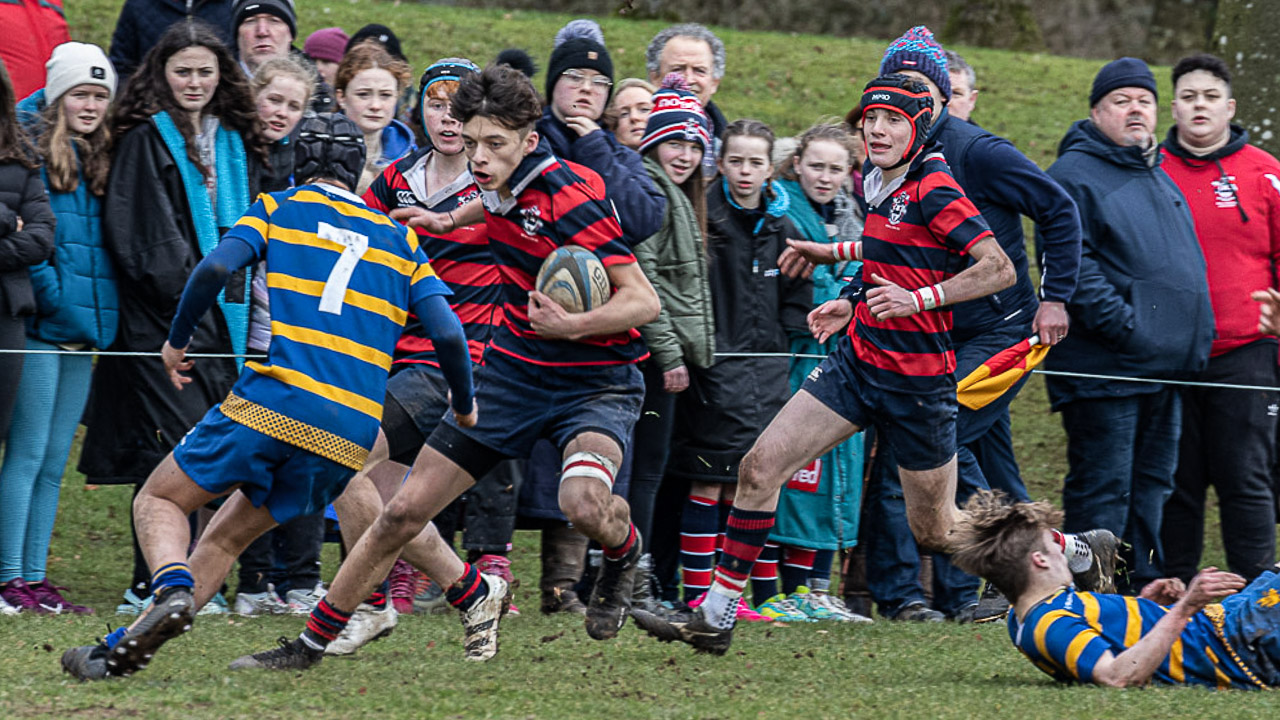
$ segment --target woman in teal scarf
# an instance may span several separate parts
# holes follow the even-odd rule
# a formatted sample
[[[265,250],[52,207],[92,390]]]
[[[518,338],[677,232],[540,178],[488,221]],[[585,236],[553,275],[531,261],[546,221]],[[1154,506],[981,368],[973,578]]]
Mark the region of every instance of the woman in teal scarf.
[[[248,207],[252,196],[247,165],[266,158],[257,134],[255,109],[246,81],[233,57],[209,26],[190,19],[173,25],[150,52],[124,92],[113,119],[113,134],[118,138],[104,201],[103,240],[117,276],[120,308],[117,337],[110,351],[158,352],[164,343],[188,274]],[[185,433],[228,393],[239,371],[235,359],[197,359],[191,373],[193,382],[180,391],[174,389],[159,357],[101,357],[95,369],[85,421],[88,429],[79,466],[89,483],[140,485]],[[203,319],[188,351],[194,353],[244,353],[249,311],[248,277],[234,278],[219,299],[218,308]],[[134,579],[118,611],[135,613],[149,594],[149,572],[135,541]]]
[[[835,551],[856,545],[862,491],[864,436],[860,433],[798,472],[781,492],[775,528],[769,540],[782,546],[781,577],[784,591],[792,601],[787,609],[801,611],[811,619],[855,620],[861,618],[847,611],[837,597],[827,594]],[[776,185],[790,196],[787,216],[808,241],[822,243],[856,241],[861,237],[862,221],[857,206],[845,188],[854,151],[853,138],[844,124],[818,123],[800,136],[795,152],[782,163]],[[817,266],[813,273],[814,307],[835,298],[846,282],[857,274],[861,264],[857,261]],[[821,344],[809,335],[792,335],[790,352],[808,356],[822,356],[834,349],[837,337]],[[793,357],[789,373],[793,392],[798,389],[810,371],[822,361],[814,357]]]

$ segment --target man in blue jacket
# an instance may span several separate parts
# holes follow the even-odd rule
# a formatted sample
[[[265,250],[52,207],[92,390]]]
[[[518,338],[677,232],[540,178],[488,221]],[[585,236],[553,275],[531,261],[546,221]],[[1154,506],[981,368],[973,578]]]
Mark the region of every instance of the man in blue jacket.
[[[1077,287],[1067,306],[1073,323],[1072,333],[1044,361],[1048,370],[1140,378],[1170,378],[1201,370],[1207,365],[1214,330],[1205,266],[1185,197],[1160,167],[1161,157],[1154,135],[1157,113],[1156,82],[1150,70],[1140,59],[1122,58],[1105,66],[1096,76],[1090,97],[1090,117],[1074,123],[1060,144],[1058,158],[1048,171],[1077,202],[1083,227],[1083,249]],[[1175,389],[1161,384],[1092,378],[1048,376],[1046,382],[1052,409],[1060,412],[1068,438],[1069,469],[1064,485],[1065,532],[1103,526],[1133,546],[1129,564],[1133,592],[1164,574],[1160,532],[1164,503],[1172,491],[1181,422],[1180,397]]]

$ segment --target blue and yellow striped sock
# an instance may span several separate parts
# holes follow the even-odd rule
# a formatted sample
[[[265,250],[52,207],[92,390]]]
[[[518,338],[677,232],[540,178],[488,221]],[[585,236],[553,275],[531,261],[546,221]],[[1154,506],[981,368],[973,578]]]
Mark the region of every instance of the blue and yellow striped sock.
[[[194,582],[189,565],[185,562],[176,562],[164,565],[153,573],[151,583],[152,594],[158,599],[166,590],[173,588],[183,588],[189,590],[194,589]]]

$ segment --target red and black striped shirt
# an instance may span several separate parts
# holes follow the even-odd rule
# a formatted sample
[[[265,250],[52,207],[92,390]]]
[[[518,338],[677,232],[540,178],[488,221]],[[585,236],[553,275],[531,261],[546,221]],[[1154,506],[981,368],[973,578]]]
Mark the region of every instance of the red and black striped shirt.
[[[572,341],[543,339],[532,330],[528,314],[528,292],[533,289],[537,274],[545,258],[557,248],[575,244],[592,251],[606,267],[637,262],[622,239],[621,225],[606,198],[603,180],[590,169],[555,157],[543,142],[520,163],[507,183],[512,196],[504,200],[496,193],[482,192],[492,255],[503,277],[503,322],[493,338],[492,348],[530,363],[551,366],[614,365],[636,363],[649,355],[636,330]]]
[[[420,227],[414,228],[421,244],[437,274],[453,293],[450,303],[463,325],[472,361],[479,364],[484,349],[501,321],[501,275],[490,253],[486,226],[482,223],[458,228],[442,236],[430,234]],[[407,156],[387,167],[366,192],[363,199],[372,208],[385,212],[404,207],[417,207],[444,214],[479,200],[480,190],[467,170],[447,186],[428,194],[425,185],[425,170],[432,148]],[[411,313],[396,347],[394,363],[423,363],[439,367],[434,347],[417,318]]]
[[[873,286],[871,279],[873,273],[908,290],[934,285],[956,275],[967,266],[967,253],[976,242],[993,235],[983,217],[956,182],[940,152],[929,152],[916,159],[897,187],[879,191],[879,203],[869,206],[863,237],[863,276],[868,290]],[[878,387],[899,392],[920,393],[955,390],[955,357],[951,342],[952,312],[946,308],[923,311],[908,317],[876,320],[863,300],[855,308],[855,320],[849,330],[862,375]]]

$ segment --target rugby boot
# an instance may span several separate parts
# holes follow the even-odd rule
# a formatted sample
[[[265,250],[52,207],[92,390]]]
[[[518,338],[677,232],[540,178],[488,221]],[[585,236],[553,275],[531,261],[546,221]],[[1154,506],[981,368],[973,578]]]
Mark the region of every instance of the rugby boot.
[[[604,559],[594,585],[587,608],[585,626],[589,636],[597,640],[611,639],[617,635],[630,611],[636,573],[642,553],[642,540],[637,532],[632,548],[623,557],[616,560]]]
[[[680,641],[692,646],[696,652],[718,655],[723,655],[729,648],[732,638],[732,628],[722,629],[713,626],[705,619],[702,606],[691,610],[671,611],[661,615],[638,609],[632,611],[632,616],[636,624],[648,634],[662,642]]]
[[[324,658],[324,651],[311,648],[300,638],[290,640],[284,636],[277,640],[279,646],[273,649],[241,657],[233,661],[229,666],[231,670],[254,669],[287,670],[303,670],[308,669],[319,663]]]
[[[139,621],[130,627],[110,651],[107,661],[108,674],[115,676],[127,676],[145,668],[163,644],[191,629],[196,611],[190,588],[175,587],[166,590],[160,595]]]
[[[1112,532],[1106,529],[1094,529],[1076,535],[1090,547],[1093,558],[1090,567],[1084,571],[1073,575],[1077,590],[1104,593],[1116,593],[1115,581],[1120,548],[1122,543]]]

